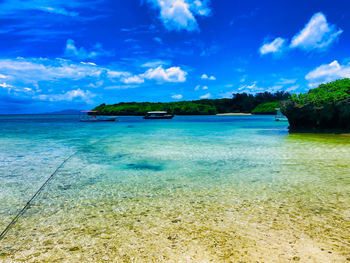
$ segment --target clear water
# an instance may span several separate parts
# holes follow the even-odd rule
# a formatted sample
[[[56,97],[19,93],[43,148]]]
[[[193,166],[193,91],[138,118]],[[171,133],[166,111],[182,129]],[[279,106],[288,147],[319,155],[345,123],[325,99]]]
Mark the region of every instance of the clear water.
[[[350,135],[288,134],[287,123],[275,122],[272,116],[224,116],[176,117],[172,120],[144,120],[139,117],[121,117],[115,122],[79,123],[76,116],[0,116],[0,231],[4,228],[54,170],[69,156],[74,155],[56,175],[0,243],[0,261],[11,262],[227,262],[350,262]]]

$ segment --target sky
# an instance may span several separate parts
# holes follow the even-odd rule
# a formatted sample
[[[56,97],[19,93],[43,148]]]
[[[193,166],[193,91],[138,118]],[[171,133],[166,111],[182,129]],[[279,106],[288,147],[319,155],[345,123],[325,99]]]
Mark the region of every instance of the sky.
[[[90,109],[102,103],[110,104],[137,101],[163,102],[212,98],[231,98],[233,93],[250,93],[284,91],[296,93],[305,92],[321,83],[350,76],[350,0],[283,0],[239,0],[71,0],[67,1],[51,0],[0,0],[0,114],[42,113],[67,109]]]

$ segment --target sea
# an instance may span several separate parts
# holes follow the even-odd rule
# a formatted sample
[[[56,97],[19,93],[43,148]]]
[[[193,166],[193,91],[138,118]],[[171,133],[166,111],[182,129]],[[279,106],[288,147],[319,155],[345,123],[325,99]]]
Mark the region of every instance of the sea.
[[[141,117],[118,117],[115,122],[80,122],[77,115],[1,115],[0,120],[0,233],[11,223],[0,243],[0,262],[296,262],[350,262],[350,134],[288,134],[288,122],[276,122],[273,116],[176,116],[171,120],[145,120]]]

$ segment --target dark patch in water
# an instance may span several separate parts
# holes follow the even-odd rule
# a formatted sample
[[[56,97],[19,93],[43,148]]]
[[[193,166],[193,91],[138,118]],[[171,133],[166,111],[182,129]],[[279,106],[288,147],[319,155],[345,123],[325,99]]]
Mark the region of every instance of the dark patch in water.
[[[132,163],[133,164],[128,164],[127,167],[131,169],[149,170],[154,171],[159,171],[163,170],[163,166],[162,165],[158,165],[143,163],[136,164]]]
[[[58,188],[60,190],[68,190],[72,188],[72,186],[70,185],[59,185]]]
[[[128,125],[127,128],[134,128],[136,126],[132,125]]]

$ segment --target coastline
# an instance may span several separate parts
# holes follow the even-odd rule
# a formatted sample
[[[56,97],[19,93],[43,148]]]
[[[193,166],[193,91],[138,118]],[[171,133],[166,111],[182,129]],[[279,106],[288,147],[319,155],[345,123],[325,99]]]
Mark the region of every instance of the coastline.
[[[215,115],[226,116],[249,116],[253,114],[250,113],[219,113]]]

